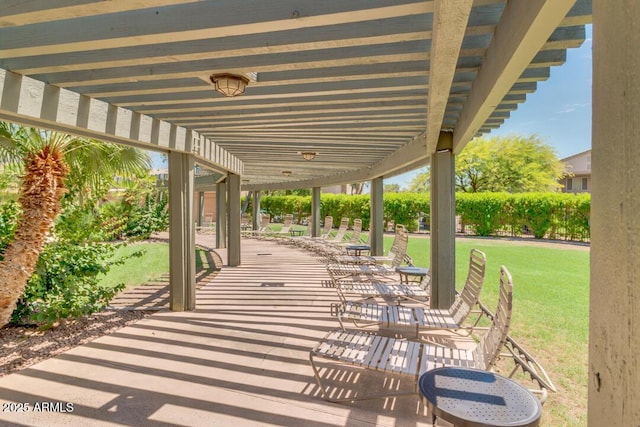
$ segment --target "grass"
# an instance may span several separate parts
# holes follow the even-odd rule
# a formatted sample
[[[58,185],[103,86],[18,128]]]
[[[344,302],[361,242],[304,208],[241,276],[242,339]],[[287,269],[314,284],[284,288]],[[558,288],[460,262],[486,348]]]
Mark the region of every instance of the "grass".
[[[120,283],[124,283],[129,288],[135,287],[144,283],[156,280],[169,272],[169,248],[167,243],[141,243],[139,244],[132,244],[118,248],[114,255],[114,259],[129,255],[142,249],[146,253],[141,257],[136,257],[126,260],[124,264],[113,266],[110,270],[100,281],[101,285],[114,286]]]
[[[481,297],[482,302],[493,311],[496,305],[500,265],[505,265],[512,274],[514,286],[514,308],[510,334],[537,358],[545,368],[558,389],[558,393],[551,394],[544,408],[543,424],[549,426],[586,426],[588,362],[589,276],[589,252],[582,247],[567,245],[552,247],[535,242],[522,243],[505,240],[479,239],[457,239],[456,244],[456,288],[461,289],[466,277],[469,253],[472,247],[485,252],[487,256],[487,273]],[[429,266],[430,248],[429,238],[410,238],[408,252],[417,266]],[[392,236],[385,236],[385,249],[391,246]]]
[[[158,280],[160,277],[169,273],[169,247],[167,243],[139,243],[137,244],[132,244],[118,248],[114,254],[114,259],[129,255],[140,250],[144,250],[144,255],[141,257],[136,257],[126,260],[124,264],[113,266],[109,272],[100,280],[101,285],[114,286],[120,283],[125,283],[127,288],[132,288],[151,281]],[[196,249],[196,269],[200,268],[206,262],[205,251],[200,249]]]

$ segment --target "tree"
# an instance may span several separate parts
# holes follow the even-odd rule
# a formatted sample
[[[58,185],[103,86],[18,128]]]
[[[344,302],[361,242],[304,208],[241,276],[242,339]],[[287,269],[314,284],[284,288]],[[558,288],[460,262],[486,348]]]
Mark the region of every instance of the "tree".
[[[421,193],[430,191],[430,169],[431,168],[427,167],[419,171],[419,172],[411,181],[408,186],[407,191],[410,192]]]
[[[129,151],[137,149],[129,147],[113,148],[113,144],[107,144],[94,140],[58,133],[23,127],[0,122],[0,162],[21,164],[23,168],[19,199],[22,210],[16,229],[14,240],[5,249],[4,258],[0,263],[0,327],[5,325],[9,320],[18,300],[22,296],[27,282],[32,274],[50,228],[60,211],[62,198],[66,190],[65,179],[70,178],[71,183],[81,189],[93,188],[96,184],[101,185],[97,177],[113,176],[120,172],[125,175],[140,168],[150,168],[148,157],[143,162],[144,156],[132,156]]]
[[[400,185],[396,183],[391,183],[393,184],[384,184],[384,190],[382,190],[386,193],[397,193],[401,192]]]
[[[464,192],[541,192],[557,190],[560,186],[558,181],[561,177],[563,172],[563,165],[558,159],[554,149],[534,135],[527,137],[517,136],[496,137],[489,139],[480,138],[470,142],[460,154],[456,156],[455,177],[456,190]]]

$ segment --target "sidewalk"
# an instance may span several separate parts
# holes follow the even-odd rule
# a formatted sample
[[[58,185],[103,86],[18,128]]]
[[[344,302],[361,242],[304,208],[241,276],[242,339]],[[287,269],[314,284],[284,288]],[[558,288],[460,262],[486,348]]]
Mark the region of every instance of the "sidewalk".
[[[328,279],[325,268],[305,253],[269,242],[242,240],[242,266],[234,268],[225,267],[214,276],[203,277],[196,311],[179,313],[162,311],[123,329],[14,374],[0,378],[0,398],[1,402],[29,403],[30,412],[17,412],[18,407],[5,404],[0,416],[0,424],[24,426],[229,426],[430,426],[425,407],[417,397],[331,405],[321,399],[308,360],[309,351],[328,330],[337,327],[337,321],[329,315],[329,305],[337,300],[333,288],[323,288],[320,281]],[[356,370],[336,370],[326,374],[347,375],[349,381],[366,387],[365,379]],[[32,411],[37,402],[41,412]]]

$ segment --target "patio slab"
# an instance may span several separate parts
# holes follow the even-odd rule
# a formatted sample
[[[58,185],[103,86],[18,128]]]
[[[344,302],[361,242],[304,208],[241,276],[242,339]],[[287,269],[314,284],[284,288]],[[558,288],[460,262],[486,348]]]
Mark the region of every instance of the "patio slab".
[[[200,279],[206,283],[198,290],[198,310],[181,313],[162,311],[127,327],[14,374],[0,378],[0,402],[30,403],[29,412],[17,412],[7,404],[0,413],[0,424],[22,426],[116,426],[422,426],[431,425],[425,407],[417,396],[343,404],[332,404],[321,399],[308,359],[309,351],[327,331],[338,326],[336,319],[330,316],[330,304],[337,301],[335,290],[321,285],[328,277],[324,266],[304,252],[270,242],[242,240],[242,266],[233,268],[227,267],[215,275]],[[384,377],[365,375],[351,368],[340,369],[335,366],[324,373],[346,386],[375,387]]]

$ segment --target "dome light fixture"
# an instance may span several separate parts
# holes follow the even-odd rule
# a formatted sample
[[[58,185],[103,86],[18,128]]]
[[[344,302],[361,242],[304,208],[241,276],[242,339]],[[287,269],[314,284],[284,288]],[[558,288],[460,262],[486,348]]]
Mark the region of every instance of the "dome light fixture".
[[[303,158],[306,161],[310,161],[314,159],[318,153],[317,152],[313,152],[307,151],[309,152],[301,152],[299,153]]]
[[[291,176],[292,172],[287,170],[283,171],[282,170],[282,175],[286,177],[287,177]]]
[[[214,86],[215,90],[227,97],[234,97],[243,94],[249,82],[248,78],[244,76],[227,73],[220,74],[211,74],[210,79]]]

